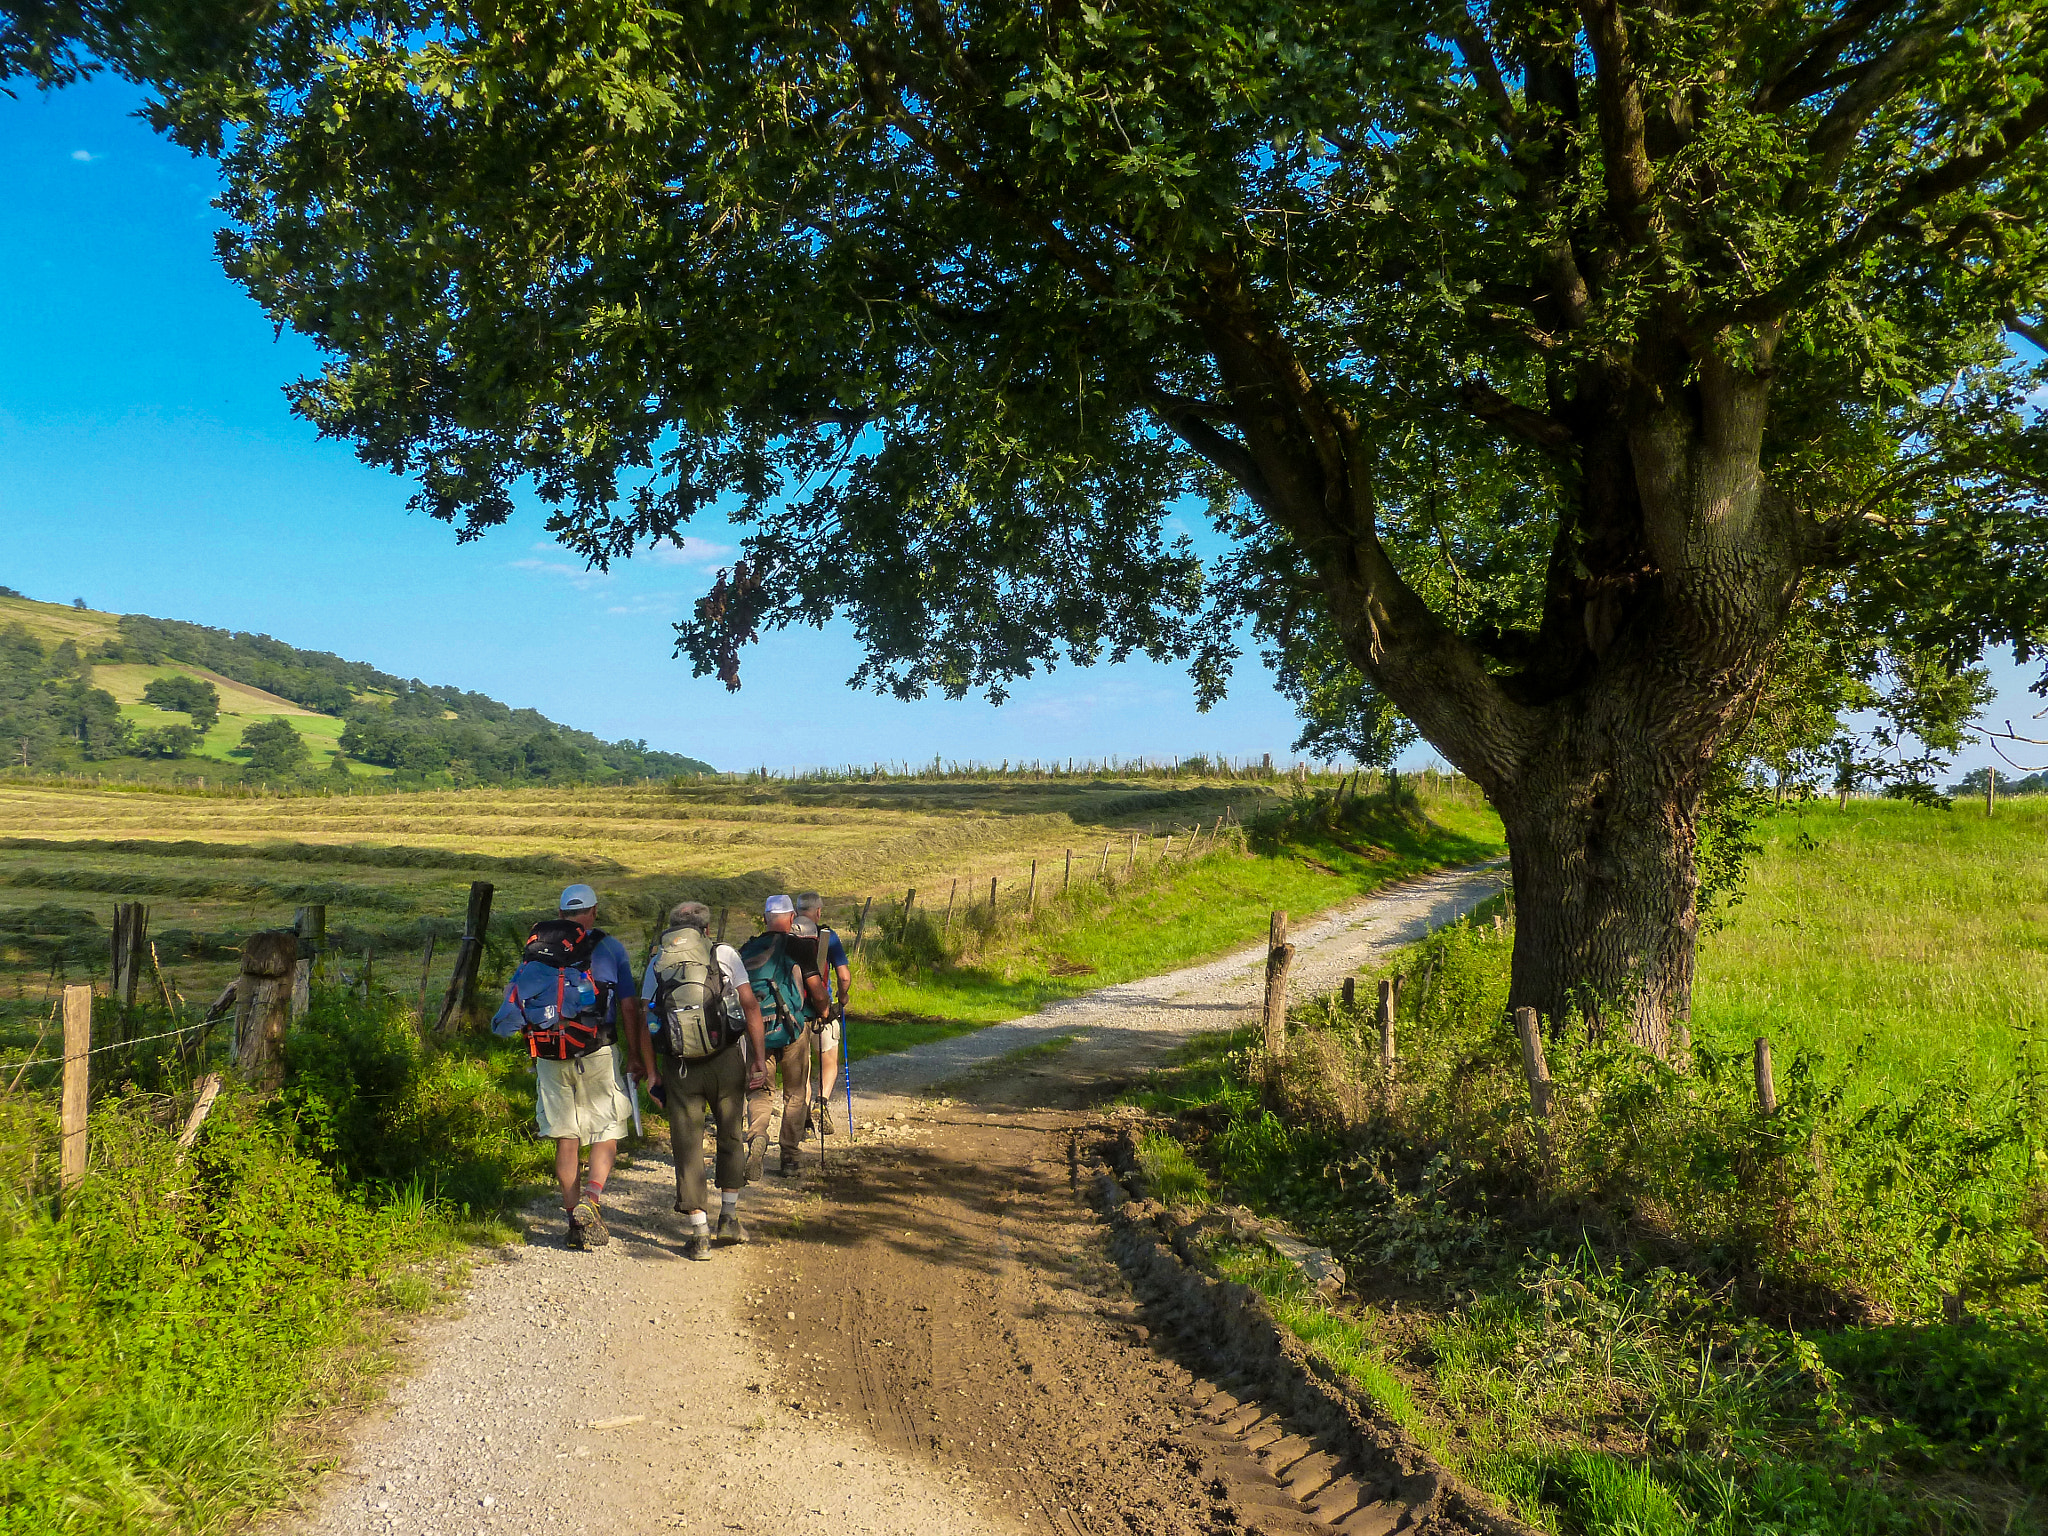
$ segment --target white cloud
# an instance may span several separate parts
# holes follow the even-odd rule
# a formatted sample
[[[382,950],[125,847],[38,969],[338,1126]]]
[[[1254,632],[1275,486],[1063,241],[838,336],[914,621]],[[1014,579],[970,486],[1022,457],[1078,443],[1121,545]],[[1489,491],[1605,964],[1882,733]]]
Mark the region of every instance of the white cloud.
[[[646,551],[647,558],[657,564],[676,566],[709,566],[718,564],[736,552],[734,546],[720,544],[693,536],[687,536],[678,544],[665,540],[657,542]]]
[[[95,154],[82,148],[72,151],[70,157],[73,161],[81,163],[90,163],[104,158],[104,154]]]
[[[579,591],[587,591],[612,580],[610,573],[586,568],[561,561],[552,561],[531,558],[510,562],[510,568],[565,581]]]

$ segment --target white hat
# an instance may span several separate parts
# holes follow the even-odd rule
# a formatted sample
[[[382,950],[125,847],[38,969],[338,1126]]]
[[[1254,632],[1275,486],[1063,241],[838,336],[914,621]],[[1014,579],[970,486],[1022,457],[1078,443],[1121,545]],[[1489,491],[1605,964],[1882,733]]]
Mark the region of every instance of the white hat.
[[[786,894],[776,894],[767,898],[764,908],[765,915],[787,914],[793,913],[795,909],[792,898]]]
[[[558,909],[563,912],[580,912],[595,909],[598,904],[598,898],[593,888],[586,884],[573,884],[563,890],[560,897]]]

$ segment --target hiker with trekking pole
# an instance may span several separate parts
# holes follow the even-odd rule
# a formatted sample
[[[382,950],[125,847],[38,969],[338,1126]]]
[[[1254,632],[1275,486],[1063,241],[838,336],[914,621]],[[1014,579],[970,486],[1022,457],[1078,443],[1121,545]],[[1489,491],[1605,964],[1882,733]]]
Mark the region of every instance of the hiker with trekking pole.
[[[799,1151],[809,1124],[809,1008],[801,973],[789,948],[796,921],[795,906],[789,894],[771,895],[764,905],[765,929],[738,949],[764,1020],[765,1063],[780,1073],[783,1096],[776,1175],[793,1179],[800,1174]],[[757,1090],[749,1085],[749,1174],[762,1172],[772,1097],[765,1079]]]
[[[710,908],[687,900],[673,907],[647,966],[642,988],[658,1065],[655,1096],[669,1118],[677,1188],[675,1208],[689,1220],[683,1255],[692,1260],[707,1260],[713,1237],[708,1224],[703,1138],[707,1112],[716,1125],[717,1146],[715,1176],[721,1200],[715,1240],[723,1246],[748,1241],[738,1214],[739,1193],[748,1183],[747,1093],[767,1089],[768,1073],[763,1015],[738,951],[710,939]]]
[[[812,1112],[818,1121],[821,1136],[835,1133],[830,1107],[839,1075],[846,1001],[851,978],[847,954],[839,935],[823,923],[823,898],[817,891],[804,891],[795,898],[799,925],[807,920],[816,927],[816,937],[807,949],[800,938],[791,945],[805,974],[806,991],[817,1018],[820,1070],[813,1092]],[[848,1134],[852,1131],[850,1074],[848,1070]]]
[[[576,1250],[609,1242],[601,1214],[602,1192],[614,1165],[618,1141],[635,1125],[637,1106],[629,1064],[619,1051],[621,1024],[627,1049],[642,1072],[653,1069],[643,1009],[628,953],[621,941],[596,927],[599,899],[590,885],[572,884],[561,892],[557,917],[535,924],[491,1027],[496,1034],[524,1036],[536,1073],[538,1135],[556,1142],[555,1171],[567,1220],[565,1245]],[[589,1147],[587,1174],[581,1169],[581,1147]]]

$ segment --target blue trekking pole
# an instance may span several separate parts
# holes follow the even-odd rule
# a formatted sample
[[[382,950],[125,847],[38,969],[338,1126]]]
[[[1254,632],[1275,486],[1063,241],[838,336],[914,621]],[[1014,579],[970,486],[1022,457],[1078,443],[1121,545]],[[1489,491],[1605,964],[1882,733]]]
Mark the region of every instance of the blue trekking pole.
[[[853,1111],[853,1092],[851,1080],[851,1053],[845,1002],[843,995],[839,1003],[839,1020],[841,1027],[841,1041],[842,1069],[845,1075],[847,1110],[847,1133],[850,1145],[854,1134]]]

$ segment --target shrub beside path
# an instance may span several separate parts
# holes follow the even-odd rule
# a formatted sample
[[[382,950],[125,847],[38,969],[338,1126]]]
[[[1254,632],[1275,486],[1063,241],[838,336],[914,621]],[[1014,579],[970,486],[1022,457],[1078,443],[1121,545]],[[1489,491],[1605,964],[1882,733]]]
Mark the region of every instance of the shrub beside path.
[[[423,1323],[385,1408],[365,1419],[305,1509],[281,1516],[274,1529],[344,1536],[372,1533],[759,1531],[784,1536],[1016,1531],[1192,1533],[1279,1515],[1258,1501],[1252,1452],[1204,1439],[1190,1402],[1207,1390],[1167,1342],[1142,1327],[1092,1212],[1068,1181],[1068,1150],[1084,1104],[1104,1083],[1139,1071],[1192,1034],[1233,1025],[1262,990],[1263,948],[1061,1002],[1043,1013],[856,1066],[862,1135],[833,1138],[822,1180],[807,1153],[803,1187],[756,1186],[742,1202],[755,1242],[696,1265],[680,1259],[667,1149],[644,1152],[607,1189],[612,1244],[587,1254],[564,1251],[552,1203],[534,1207],[527,1238],[481,1262],[460,1308]],[[1463,915],[1500,887],[1490,866],[1419,878],[1301,924],[1294,930],[1296,996],[1327,989],[1374,957]],[[1014,1052],[1075,1036],[1057,1055],[1017,1058]],[[928,1096],[942,1085],[975,1105]]]

